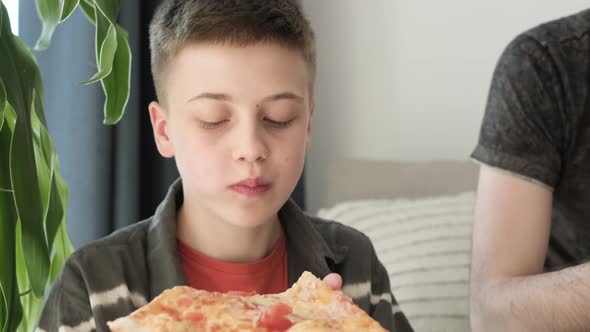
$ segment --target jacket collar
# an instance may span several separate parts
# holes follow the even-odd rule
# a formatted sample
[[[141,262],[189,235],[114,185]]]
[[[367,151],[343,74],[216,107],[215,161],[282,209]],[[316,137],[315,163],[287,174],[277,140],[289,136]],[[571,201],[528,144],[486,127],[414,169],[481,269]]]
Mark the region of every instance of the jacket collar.
[[[148,230],[147,241],[147,256],[150,288],[149,301],[160,294],[165,290],[180,285],[186,285],[186,279],[177,255],[176,249],[177,245],[176,230],[177,210],[183,200],[182,183],[179,178],[171,186],[164,200],[158,207],[153,217]]]
[[[313,273],[317,277],[322,278],[334,269],[334,265],[340,262],[342,258],[340,247],[336,246],[334,250],[329,246],[313,224],[309,217],[299,208],[295,202],[289,199],[279,211],[278,215],[286,234],[287,240],[288,264],[288,273],[289,287],[296,282],[303,271],[308,271]]]
[[[177,210],[183,201],[182,181],[178,179],[171,186],[165,198],[156,210],[149,227],[147,238],[147,256],[150,285],[150,300],[169,288],[187,283],[181,265],[177,256],[176,245],[177,247],[176,232]],[[348,248],[335,245],[329,246],[313,224],[310,218],[292,200],[288,200],[279,211],[278,215],[285,232],[287,243],[288,265],[288,279],[289,287],[296,282],[303,271],[309,271],[321,278],[334,270],[334,264],[338,264],[343,258]]]

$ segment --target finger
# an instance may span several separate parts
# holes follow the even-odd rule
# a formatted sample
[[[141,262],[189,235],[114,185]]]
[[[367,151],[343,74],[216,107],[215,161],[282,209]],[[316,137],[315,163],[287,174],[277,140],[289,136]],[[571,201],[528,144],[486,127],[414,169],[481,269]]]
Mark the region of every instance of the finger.
[[[340,290],[342,287],[342,279],[340,275],[336,273],[329,273],[323,280],[323,281],[330,285],[333,289],[338,290]]]

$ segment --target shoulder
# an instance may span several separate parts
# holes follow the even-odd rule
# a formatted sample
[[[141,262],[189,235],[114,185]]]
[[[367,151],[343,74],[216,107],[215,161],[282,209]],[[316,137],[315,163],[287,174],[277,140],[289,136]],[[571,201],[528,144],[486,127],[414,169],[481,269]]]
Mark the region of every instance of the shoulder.
[[[365,282],[372,279],[372,273],[378,260],[377,256],[372,243],[368,236],[361,232],[351,227],[336,221],[323,219],[316,217],[309,217],[312,224],[320,234],[328,246],[334,254],[335,260],[334,272],[340,273],[349,282]]]
[[[73,252],[65,263],[60,277],[62,287],[78,287],[81,282],[85,283],[87,287],[95,289],[106,289],[121,281],[122,275],[133,275],[145,272],[146,243],[147,233],[151,218],[119,230],[103,238],[99,239],[81,247]]]
[[[146,264],[145,245],[150,219],[148,219],[115,232],[108,236],[88,244],[76,250],[66,261],[58,277],[53,284],[47,303],[52,303],[51,307],[45,306],[41,324],[51,324],[67,326],[81,326],[90,322],[96,325],[96,329],[101,331],[106,329],[106,321],[126,315],[147,302],[148,286],[148,272]],[[61,321],[54,322],[53,315],[58,315]]]
[[[308,216],[312,224],[329,244],[332,243],[339,245],[350,245],[368,247],[365,249],[370,249],[371,245],[370,239],[363,233],[351,227],[336,221],[321,218],[313,216]]]
[[[536,40],[543,45],[553,46],[581,39],[588,36],[590,33],[590,9],[588,9],[571,15],[550,21],[539,25],[527,31],[523,34]]]
[[[72,254],[71,259],[75,260],[80,259],[88,255],[96,252],[105,253],[113,251],[125,250],[131,247],[135,247],[144,243],[146,239],[148,229],[151,222],[151,218],[137,223],[118,230],[107,236],[92,242],[81,247]]]
[[[522,58],[526,57],[536,62],[548,61],[547,65],[557,62],[568,61],[568,58],[572,56],[571,52],[587,51],[590,46],[590,9],[582,12],[541,24],[518,35],[507,45],[502,56],[503,61],[510,63],[509,59],[520,63]]]

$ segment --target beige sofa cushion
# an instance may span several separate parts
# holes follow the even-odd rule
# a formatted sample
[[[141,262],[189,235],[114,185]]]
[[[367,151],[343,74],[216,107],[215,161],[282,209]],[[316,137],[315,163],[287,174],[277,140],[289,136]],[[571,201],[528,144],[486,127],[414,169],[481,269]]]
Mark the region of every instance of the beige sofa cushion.
[[[387,200],[361,200],[344,202],[318,212],[319,217],[338,221],[362,231],[371,238],[378,256],[387,269],[391,280],[392,290],[402,309],[416,331],[451,331],[456,332],[469,331],[468,314],[468,284],[470,263],[472,219],[475,196],[474,192],[467,192],[459,194],[449,195],[426,198]]]

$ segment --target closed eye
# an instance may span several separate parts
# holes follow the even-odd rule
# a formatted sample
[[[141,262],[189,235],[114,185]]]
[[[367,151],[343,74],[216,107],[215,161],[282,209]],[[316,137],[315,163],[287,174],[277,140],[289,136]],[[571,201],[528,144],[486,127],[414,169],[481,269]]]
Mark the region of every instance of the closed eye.
[[[223,121],[212,122],[200,121],[200,125],[205,129],[213,129],[217,128],[221,126],[228,121],[226,120],[221,120]]]
[[[275,121],[269,118],[264,118],[264,121],[274,127],[281,128],[287,127],[288,125],[292,123],[293,119],[292,119],[285,121]]]

